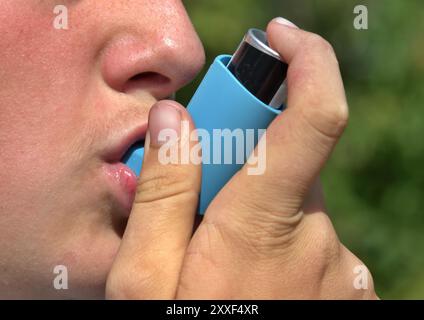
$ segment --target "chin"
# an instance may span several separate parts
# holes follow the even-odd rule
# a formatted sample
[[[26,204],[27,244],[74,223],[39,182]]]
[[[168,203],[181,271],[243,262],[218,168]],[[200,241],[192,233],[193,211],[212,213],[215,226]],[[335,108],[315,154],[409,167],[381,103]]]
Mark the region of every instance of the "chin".
[[[100,232],[95,232],[83,234],[82,232],[74,237],[70,237],[62,247],[55,250],[55,254],[46,259],[49,270],[46,291],[43,297],[51,299],[105,299],[105,287],[108,274],[111,268],[120,244],[121,238],[114,230],[111,229]],[[55,266],[65,266],[68,278],[67,288],[55,288],[54,281],[58,277],[63,276],[64,272],[62,267],[54,271]]]
[[[107,234],[93,238],[88,241],[82,242],[83,248],[77,248],[78,253],[73,255],[72,267],[74,267],[76,278],[75,283],[80,289],[77,293],[77,298],[89,298],[104,299],[105,295],[105,289],[107,277],[111,269],[121,242],[121,236],[114,230],[108,230]]]

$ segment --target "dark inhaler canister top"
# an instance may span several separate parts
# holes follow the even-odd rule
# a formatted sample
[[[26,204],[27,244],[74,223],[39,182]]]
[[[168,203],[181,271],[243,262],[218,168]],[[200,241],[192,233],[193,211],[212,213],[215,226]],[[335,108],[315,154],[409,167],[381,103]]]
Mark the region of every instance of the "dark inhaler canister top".
[[[286,101],[287,93],[285,78],[287,73],[288,65],[282,61],[278,53],[269,47],[265,31],[253,28],[248,30],[241,43],[229,62],[227,66],[229,70],[239,81],[244,87],[260,100],[271,107],[277,108],[281,108]]]

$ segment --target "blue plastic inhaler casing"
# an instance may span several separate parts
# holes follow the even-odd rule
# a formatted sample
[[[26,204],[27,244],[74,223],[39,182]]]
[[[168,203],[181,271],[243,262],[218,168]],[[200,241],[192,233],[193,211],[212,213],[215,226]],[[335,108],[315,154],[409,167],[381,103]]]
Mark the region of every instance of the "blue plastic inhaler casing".
[[[253,148],[258,143],[260,129],[266,129],[271,122],[281,111],[264,103],[243,86],[240,82],[228,68],[228,64],[232,56],[228,55],[220,55],[213,62],[187,107],[188,111],[191,115],[197,129],[205,129],[211,138],[209,143],[202,143],[202,136],[198,137],[202,145],[202,157],[209,154],[209,162],[203,158],[201,188],[198,211],[199,214],[204,214],[209,204],[221,189],[242,166],[251,150],[245,150],[243,163],[236,163],[237,148],[231,147],[231,162],[227,164],[224,160],[224,143],[220,140],[221,154],[219,159],[213,153],[215,141],[214,136],[214,130],[241,130],[245,133],[249,129],[255,133]],[[141,171],[141,166],[145,148],[140,144],[132,147],[123,160],[138,176]]]

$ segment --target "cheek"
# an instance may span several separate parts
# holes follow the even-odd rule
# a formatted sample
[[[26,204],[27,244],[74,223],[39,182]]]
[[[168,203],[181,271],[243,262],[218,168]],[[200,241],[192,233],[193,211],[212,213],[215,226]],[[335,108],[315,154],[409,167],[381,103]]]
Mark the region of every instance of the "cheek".
[[[89,60],[83,46],[78,47],[75,33],[54,29],[52,25],[54,16],[51,7],[36,11],[28,5],[24,5],[21,0],[9,1],[0,5],[0,30],[6,30],[0,38],[1,65],[0,74],[0,126],[1,130],[0,143],[3,166],[6,170],[0,173],[2,180],[9,181],[8,189],[15,179],[21,179],[20,183],[37,176],[38,172],[49,172],[54,175],[55,166],[61,163],[59,157],[63,156],[65,150],[74,144],[68,140],[74,139],[81,126],[85,115],[81,107],[84,103],[84,91],[87,86]],[[69,45],[73,42],[74,46]]]

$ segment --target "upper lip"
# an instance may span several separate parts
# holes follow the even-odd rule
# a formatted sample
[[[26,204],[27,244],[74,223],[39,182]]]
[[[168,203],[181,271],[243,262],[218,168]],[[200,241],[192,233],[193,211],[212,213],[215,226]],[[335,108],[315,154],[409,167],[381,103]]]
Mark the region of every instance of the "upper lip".
[[[128,109],[127,111],[120,114],[114,115],[117,120],[114,124],[120,127],[111,128],[108,130],[110,135],[104,141],[103,150],[102,152],[104,161],[111,163],[121,162],[125,154],[130,148],[134,144],[145,139],[148,127],[148,115],[144,112],[140,112],[140,109]],[[153,104],[157,102],[156,98],[148,109],[150,109]],[[125,124],[123,128],[121,124]],[[137,108],[140,108],[139,104]]]
[[[142,123],[131,128],[121,131],[123,133],[115,138],[115,143],[111,143],[105,153],[106,161],[112,163],[116,162],[120,162],[125,154],[131,146],[137,142],[145,139],[146,134],[148,126],[147,121]]]

